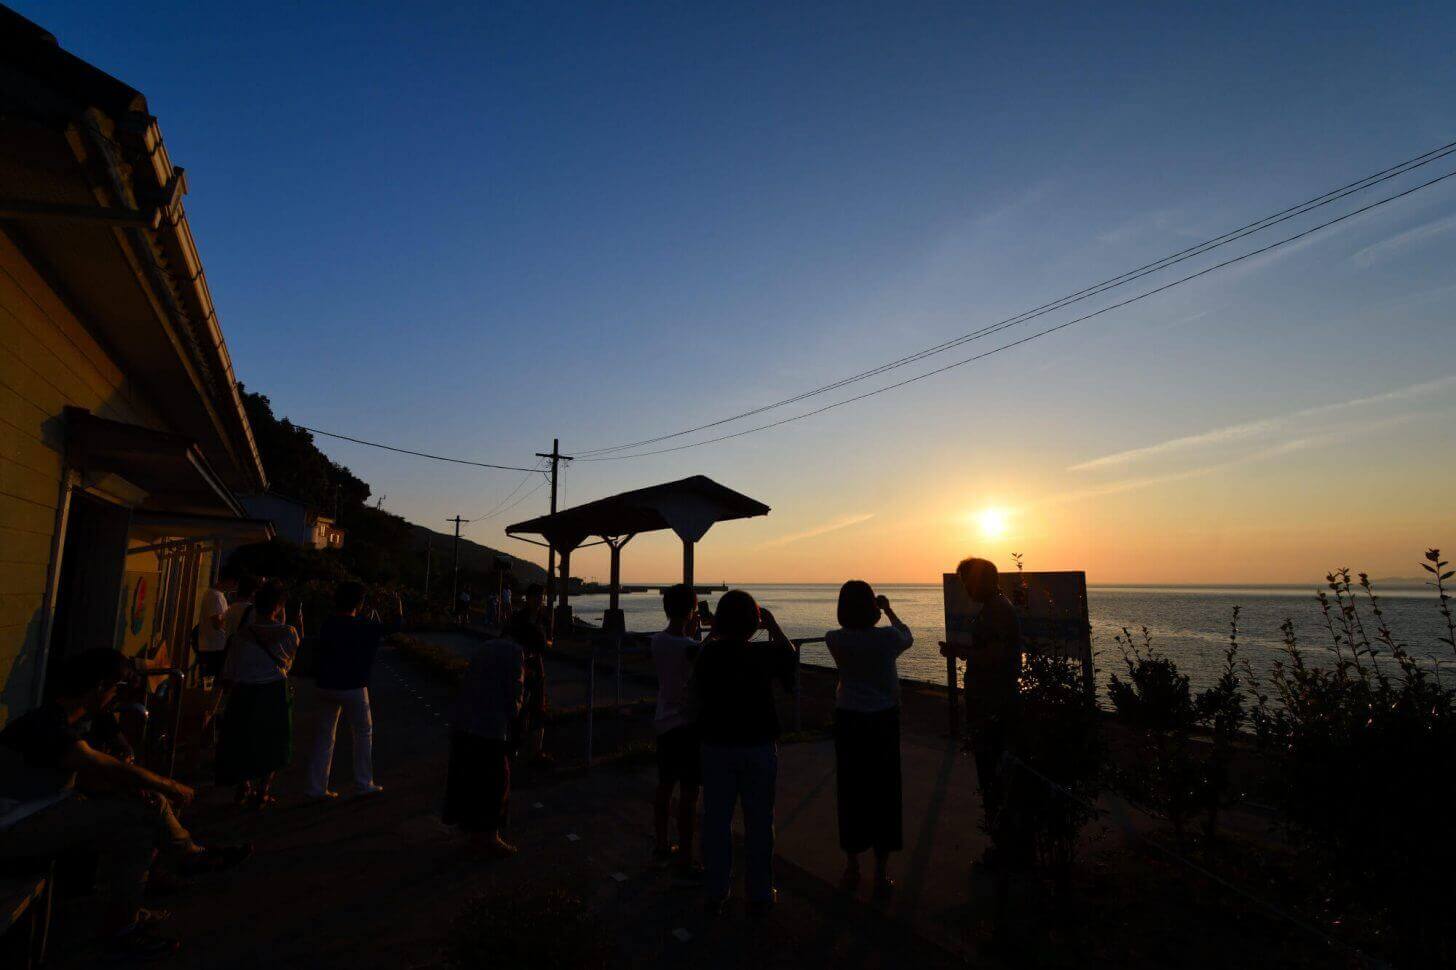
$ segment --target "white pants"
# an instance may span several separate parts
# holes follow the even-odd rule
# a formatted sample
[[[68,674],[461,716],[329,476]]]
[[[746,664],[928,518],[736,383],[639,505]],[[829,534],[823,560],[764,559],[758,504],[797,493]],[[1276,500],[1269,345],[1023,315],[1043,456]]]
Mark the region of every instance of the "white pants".
[[[351,727],[353,745],[354,783],[360,790],[373,787],[372,758],[372,719],[367,687],[349,690],[318,689],[319,711],[313,752],[309,768],[309,794],[319,795],[328,789],[333,757],[337,724],[342,709]]]

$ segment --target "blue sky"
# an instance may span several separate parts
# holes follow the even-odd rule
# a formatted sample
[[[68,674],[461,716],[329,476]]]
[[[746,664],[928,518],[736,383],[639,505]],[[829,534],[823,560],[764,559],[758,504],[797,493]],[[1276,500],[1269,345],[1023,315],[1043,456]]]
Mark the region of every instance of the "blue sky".
[[[568,451],[647,437],[780,398],[1035,306],[1456,138],[1456,6],[1430,5],[836,5],[269,4],[17,2],[71,50],[142,90],[191,186],[187,206],[239,376],[296,421],[411,447],[518,465],[559,437]],[[1302,580],[1344,563],[1407,576],[1424,543],[1456,545],[1450,501],[1456,361],[1456,178],[1308,241],[966,368],[783,429],[641,461],[577,464],[564,476],[567,503],[682,475],[704,472],[775,506],[769,519],[710,532],[699,554],[700,574],[738,579],[930,579],[961,552],[1022,550],[1035,567],[1088,569],[1093,580]],[[429,524],[490,509],[522,476],[425,463],[343,444],[320,442],[372,483],[388,508]],[[629,578],[670,575],[677,551],[661,540],[642,540],[625,559]],[[470,536],[499,545],[504,521],[542,510],[544,489],[505,516],[471,527]],[[1007,510],[1008,530],[992,536],[963,523],[989,506]]]

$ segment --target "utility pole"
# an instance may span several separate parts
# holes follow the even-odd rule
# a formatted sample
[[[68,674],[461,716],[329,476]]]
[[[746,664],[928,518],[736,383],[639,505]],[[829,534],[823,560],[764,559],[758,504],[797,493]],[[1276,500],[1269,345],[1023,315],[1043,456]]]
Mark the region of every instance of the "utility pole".
[[[424,581],[424,597],[426,605],[428,608],[432,561],[432,533],[427,531],[427,556],[426,571]]]
[[[462,519],[458,514],[454,517],[446,520],[454,523],[455,528],[454,535],[452,566],[452,595],[450,609],[454,609],[459,597],[458,582],[458,573],[460,526],[471,521]]]
[[[558,479],[558,462],[573,460],[571,456],[562,455],[559,451],[559,439],[554,439],[551,453],[536,453],[537,457],[551,459],[550,478],[550,513],[554,515],[557,511]],[[553,622],[555,607],[555,586],[556,558],[554,545],[548,550],[548,571],[546,589],[546,600],[548,623]],[[569,577],[564,577],[563,583],[569,582]]]

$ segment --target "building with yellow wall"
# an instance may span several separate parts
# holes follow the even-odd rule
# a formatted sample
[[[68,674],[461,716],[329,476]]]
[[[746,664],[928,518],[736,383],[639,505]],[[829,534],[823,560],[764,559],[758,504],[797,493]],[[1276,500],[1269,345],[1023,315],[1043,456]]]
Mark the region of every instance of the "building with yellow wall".
[[[36,704],[43,694],[47,667],[71,652],[93,646],[117,646],[159,668],[186,665],[188,635],[196,623],[199,597],[215,572],[218,547],[268,538],[270,527],[248,517],[235,495],[263,491],[268,486],[183,205],[186,175],[171,163],[157,123],[140,93],[63,50],[45,30],[0,6],[0,722]]]

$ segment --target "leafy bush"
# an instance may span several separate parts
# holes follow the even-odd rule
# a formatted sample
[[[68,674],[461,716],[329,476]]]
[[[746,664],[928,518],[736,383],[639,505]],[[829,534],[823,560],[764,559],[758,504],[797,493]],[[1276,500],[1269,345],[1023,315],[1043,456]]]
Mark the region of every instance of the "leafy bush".
[[[1456,693],[1413,660],[1409,648],[1391,632],[1372,584],[1360,573],[1357,590],[1346,568],[1328,575],[1328,589],[1319,594],[1335,658],[1333,667],[1310,666],[1288,620],[1283,626],[1284,656],[1260,687],[1252,718],[1261,748],[1273,762],[1277,801],[1301,846],[1324,866],[1339,897],[1363,904],[1389,922],[1409,965],[1443,965],[1452,955],[1450,914],[1456,901],[1456,844],[1445,834],[1456,803]],[[1448,635],[1437,639],[1456,651],[1456,632],[1444,583],[1452,574],[1434,548],[1426,556]]]
[[[523,886],[477,895],[469,900],[451,928],[446,949],[447,964],[458,970],[563,970],[569,968],[596,970],[610,966],[611,938],[601,921],[587,909],[581,898],[561,889],[535,889]]]
[[[1116,715],[1134,734],[1138,747],[1132,764],[1116,770],[1118,788],[1133,802],[1168,819],[1180,839],[1197,802],[1198,766],[1189,749],[1197,715],[1188,677],[1180,673],[1173,660],[1157,653],[1145,626],[1140,647],[1126,628],[1115,638],[1124,651],[1127,681],[1112,675],[1108,690]]]
[[[1002,767],[1002,806],[988,822],[987,829],[998,857],[1016,859],[1030,857],[1064,881],[1074,857],[1080,831],[1096,815],[1095,802],[1100,792],[1105,757],[1094,691],[1087,686],[1078,660],[1044,654],[1031,654],[1023,664],[1018,708],[1007,724],[1007,757]]]
[[[1220,811],[1230,804],[1231,767],[1236,740],[1246,719],[1245,702],[1237,661],[1239,609],[1235,607],[1230,626],[1230,639],[1221,676],[1213,686],[1195,695],[1174,661],[1156,652],[1146,627],[1141,630],[1141,647],[1127,628],[1115,639],[1123,648],[1128,680],[1113,675],[1108,689],[1117,717],[1131,730],[1139,745],[1134,762],[1116,771],[1117,786],[1130,800],[1167,819],[1181,840],[1188,821],[1196,812],[1203,815],[1205,837],[1215,838]],[[1209,744],[1193,737],[1196,727],[1206,728]]]
[[[446,648],[403,634],[392,634],[387,641],[400,655],[424,668],[427,673],[451,684],[459,684],[468,666],[468,661]]]

